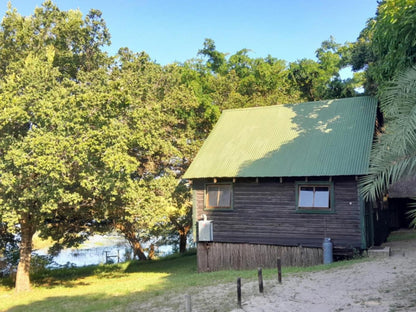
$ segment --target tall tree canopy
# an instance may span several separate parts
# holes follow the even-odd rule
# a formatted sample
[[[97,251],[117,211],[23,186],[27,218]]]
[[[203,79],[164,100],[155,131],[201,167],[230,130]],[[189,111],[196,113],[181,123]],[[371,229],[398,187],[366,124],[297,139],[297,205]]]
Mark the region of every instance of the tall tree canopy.
[[[316,50],[317,61],[309,59],[302,59],[289,64],[290,77],[294,82],[294,84],[300,91],[302,99],[309,101],[347,97],[357,96],[355,89],[361,86],[362,80],[359,74],[354,74],[353,78],[349,78],[344,80],[340,78],[340,71],[348,65],[348,61],[350,57],[351,44],[347,43],[343,45],[336,43],[334,38],[330,36],[330,39],[322,42],[321,47]]]
[[[164,227],[170,227],[171,221],[177,221],[177,230],[184,232],[185,238],[190,228],[190,218],[180,218],[189,214],[187,210],[182,209],[182,205],[176,205],[175,199],[177,192],[176,187],[180,176],[186,169],[201,143],[199,139],[200,124],[204,124],[204,108],[193,91],[183,80],[187,70],[175,64],[163,67],[152,62],[145,53],[134,53],[126,49],[121,49],[117,58],[117,65],[113,68],[110,76],[113,83],[117,86],[124,103],[128,103],[128,108],[123,115],[128,124],[126,130],[129,134],[129,154],[136,159],[139,165],[131,176],[135,184],[135,201],[130,201],[129,206],[119,205],[109,212],[108,218],[113,222],[115,228],[125,236],[132,246],[135,256],[143,260],[147,259],[142,244],[164,232]],[[107,87],[103,92],[109,92]]]
[[[108,57],[100,48],[110,44],[110,34],[99,10],[92,10],[83,18],[82,13],[78,10],[61,11],[52,1],[46,0],[41,7],[36,8],[32,16],[23,16],[10,6],[1,23],[0,50],[1,63],[0,72],[4,76],[9,65],[26,57],[31,53],[35,53],[47,46],[53,46],[55,51],[53,65],[59,68],[60,72],[68,77],[75,78],[79,69],[88,71],[98,68]]]
[[[110,137],[103,138],[102,134],[112,123],[105,106],[98,107],[91,104],[91,99],[86,91],[89,87],[91,78],[97,79],[107,72],[100,69],[105,63],[105,54],[98,48],[107,42],[105,22],[95,19],[101,14],[97,11],[91,11],[84,21],[79,11],[62,12],[48,0],[29,17],[22,17],[11,7],[2,21],[0,32],[1,59],[0,92],[0,188],[1,220],[10,230],[19,231],[21,236],[20,257],[16,282],[16,290],[29,289],[29,271],[32,246],[32,237],[35,231],[40,231],[45,236],[51,236],[69,245],[75,243],[88,233],[89,224],[103,216],[103,208],[115,186],[111,179],[119,178],[120,173],[106,169],[109,165],[109,154],[101,153],[98,146],[103,140],[109,146],[115,145]],[[125,157],[126,164],[133,161]]]
[[[227,108],[272,105],[283,103],[290,103],[302,101],[312,101],[333,98],[348,97],[357,95],[356,88],[361,86],[362,82],[361,75],[355,74],[353,78],[342,80],[339,74],[340,70],[346,67],[350,58],[351,44],[347,43],[343,45],[336,43],[334,37],[322,42],[321,47],[316,50],[317,60],[303,59],[290,63],[268,56],[264,58],[253,58],[249,57],[250,50],[242,49],[227,58],[227,53],[217,51],[214,41],[210,39],[205,40],[203,49],[199,50],[199,54],[207,58],[204,77],[211,73],[215,75],[211,77],[210,89],[206,91],[212,94],[213,102],[222,109]]]
[[[416,63],[416,25],[414,22],[416,18],[416,0],[384,0],[379,3],[375,17],[369,19],[366,26],[361,32],[352,50],[351,61],[354,70],[365,70],[366,76],[365,88],[367,93],[374,94],[386,83],[393,80],[397,75]]]

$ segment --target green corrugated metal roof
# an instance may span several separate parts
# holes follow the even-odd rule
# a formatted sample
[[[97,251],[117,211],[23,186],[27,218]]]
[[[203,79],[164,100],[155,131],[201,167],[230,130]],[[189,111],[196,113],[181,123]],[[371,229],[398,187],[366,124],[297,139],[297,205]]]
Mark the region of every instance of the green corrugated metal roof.
[[[377,102],[375,98],[369,97],[355,97],[352,98],[242,109],[225,110],[184,176],[186,179],[213,177],[272,177],[357,175],[366,174],[369,166],[369,156],[371,148],[375,123]]]

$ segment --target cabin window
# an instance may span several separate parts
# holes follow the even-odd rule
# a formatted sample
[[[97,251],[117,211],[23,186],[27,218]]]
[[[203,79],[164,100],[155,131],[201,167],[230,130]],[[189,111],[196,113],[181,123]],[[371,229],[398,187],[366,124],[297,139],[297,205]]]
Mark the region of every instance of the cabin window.
[[[297,210],[301,212],[332,212],[334,207],[333,206],[333,187],[332,183],[296,183],[297,193]]]
[[[206,185],[205,208],[210,209],[232,209],[232,186],[231,182],[226,184],[210,184]]]

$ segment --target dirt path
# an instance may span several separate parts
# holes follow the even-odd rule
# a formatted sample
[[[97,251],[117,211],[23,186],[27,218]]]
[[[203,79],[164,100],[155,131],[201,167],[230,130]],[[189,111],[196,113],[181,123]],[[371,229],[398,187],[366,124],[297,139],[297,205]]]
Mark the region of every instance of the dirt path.
[[[280,286],[276,280],[265,280],[264,294],[259,294],[257,282],[243,283],[242,289],[243,299],[242,309],[236,309],[236,283],[223,284],[209,287],[196,287],[187,292],[192,296],[192,312],[275,312],[314,312],[365,311],[373,312],[416,311],[416,240],[385,244],[390,246],[392,250],[392,256],[384,258],[378,258],[344,267],[310,273],[292,274],[287,276],[283,275],[283,282]],[[177,311],[185,311],[185,297],[167,293],[139,305],[133,304],[130,311],[168,312]]]
[[[241,311],[251,311],[255,312],[266,311],[306,311],[310,312],[321,311],[416,311],[416,240],[386,244],[392,247],[392,257],[376,259],[344,268],[333,269],[325,271],[289,276],[282,285],[275,286],[268,289],[263,296],[259,295],[254,295],[243,303],[242,309],[235,309],[234,312]]]

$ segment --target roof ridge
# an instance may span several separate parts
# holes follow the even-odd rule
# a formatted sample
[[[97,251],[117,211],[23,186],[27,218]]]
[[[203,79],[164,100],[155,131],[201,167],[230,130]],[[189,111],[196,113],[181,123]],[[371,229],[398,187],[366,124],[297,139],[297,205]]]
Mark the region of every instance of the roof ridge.
[[[264,109],[268,109],[277,107],[282,106],[290,106],[308,104],[314,104],[326,102],[333,102],[343,100],[350,100],[356,98],[370,98],[372,97],[367,95],[364,95],[360,96],[343,98],[331,99],[304,102],[288,103],[283,103],[270,105],[262,106],[249,107],[233,108],[225,109],[221,112],[239,111]]]

